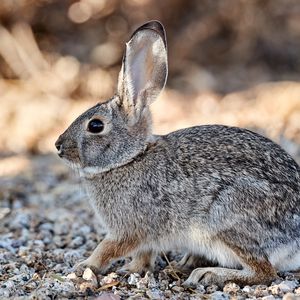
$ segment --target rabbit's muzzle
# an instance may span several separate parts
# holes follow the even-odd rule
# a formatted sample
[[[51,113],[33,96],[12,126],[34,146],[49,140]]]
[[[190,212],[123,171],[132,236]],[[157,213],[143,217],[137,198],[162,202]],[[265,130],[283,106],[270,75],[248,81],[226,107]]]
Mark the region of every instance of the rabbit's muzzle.
[[[59,156],[60,157],[70,161],[77,162],[78,162],[79,158],[78,151],[76,144],[71,141],[68,139],[64,138],[64,135],[60,135],[56,142],[55,141],[55,146],[58,152],[57,153]]]

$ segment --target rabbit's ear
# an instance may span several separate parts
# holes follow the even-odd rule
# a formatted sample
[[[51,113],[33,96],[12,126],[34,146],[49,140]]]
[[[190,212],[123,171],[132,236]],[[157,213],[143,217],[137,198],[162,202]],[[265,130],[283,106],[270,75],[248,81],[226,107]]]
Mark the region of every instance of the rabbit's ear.
[[[119,75],[118,90],[118,95],[120,96],[122,103],[128,114],[137,119],[142,113],[145,107],[154,101],[164,87],[167,76],[167,52],[165,32],[162,24],[157,21],[150,21],[137,29],[133,34],[130,40],[126,45],[125,53],[123,59],[122,68]]]

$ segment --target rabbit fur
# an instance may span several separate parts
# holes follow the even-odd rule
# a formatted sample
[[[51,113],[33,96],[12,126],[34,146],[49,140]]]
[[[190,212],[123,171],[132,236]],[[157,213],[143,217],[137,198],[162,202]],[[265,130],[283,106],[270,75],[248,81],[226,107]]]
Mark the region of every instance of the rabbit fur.
[[[60,155],[67,164],[79,171],[92,206],[107,231],[107,235],[100,243],[89,258],[78,264],[77,268],[89,266],[104,273],[111,261],[123,256],[133,256],[132,262],[122,270],[133,272],[141,272],[152,268],[158,252],[177,249],[188,254],[178,263],[178,267],[189,267],[201,256],[211,261],[219,267],[198,267],[193,270],[184,284],[190,286],[198,283],[223,285],[227,282],[233,281],[243,285],[268,283],[277,278],[277,271],[297,270],[300,266],[300,168],[292,158],[279,146],[267,138],[245,129],[216,125],[206,125],[183,129],[163,136],[152,135],[149,106],[157,97],[164,87],[167,76],[167,51],[164,28],[158,21],[150,21],[136,30],[126,47],[116,95],[104,103],[98,104],[79,116],[59,138],[56,143]],[[100,133],[89,132],[88,123],[94,119],[101,120],[105,126]]]

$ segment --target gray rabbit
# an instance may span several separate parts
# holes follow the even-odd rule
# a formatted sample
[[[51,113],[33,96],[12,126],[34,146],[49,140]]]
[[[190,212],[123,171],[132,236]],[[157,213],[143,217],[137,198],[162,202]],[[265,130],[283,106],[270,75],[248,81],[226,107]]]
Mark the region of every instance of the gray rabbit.
[[[162,136],[152,134],[149,106],[158,96],[165,84],[167,76],[167,50],[164,28],[158,21],[151,21],[137,29],[126,46],[122,67],[119,77],[116,95],[104,103],[98,104],[79,116],[59,138],[56,143],[59,156],[73,168],[79,171],[93,208],[108,233],[89,258],[79,264],[78,268],[88,266],[104,272],[112,260],[125,256],[132,256],[132,262],[122,269],[131,272],[140,272],[152,268],[158,252],[176,249],[187,253],[178,265],[183,268],[191,266],[201,255],[219,266],[194,269],[184,284],[188,286],[199,282],[205,285],[212,284],[223,286],[226,282],[233,281],[242,285],[269,283],[277,278],[277,271],[295,270],[300,267],[300,167],[281,147],[264,137],[245,129],[216,125],[198,126],[184,129]]]

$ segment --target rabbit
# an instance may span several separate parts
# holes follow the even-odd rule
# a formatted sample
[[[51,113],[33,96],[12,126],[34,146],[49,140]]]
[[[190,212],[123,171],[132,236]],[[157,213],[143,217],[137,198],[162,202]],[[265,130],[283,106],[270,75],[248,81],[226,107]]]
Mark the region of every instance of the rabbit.
[[[150,21],[137,29],[127,43],[119,76],[116,94],[106,102],[97,104],[79,116],[58,139],[55,144],[59,155],[71,168],[78,170],[93,208],[107,231],[106,236],[87,259],[77,265],[78,269],[88,266],[100,272],[105,272],[113,260],[121,257],[132,256],[132,261],[122,269],[132,273],[152,269],[158,252],[177,249],[187,254],[179,264],[184,267],[190,262],[196,261],[198,257],[204,257],[215,264],[210,267],[196,267],[183,284],[188,287],[198,284],[223,286],[228,282],[235,282],[241,285],[267,284],[275,280],[279,271],[291,271],[300,268],[300,169],[296,162],[278,145],[267,138],[246,129],[221,125],[205,125],[182,129],[165,135],[153,135],[151,126],[150,104],[156,99],[165,86],[168,71],[166,38],[163,26],[157,21]]]

